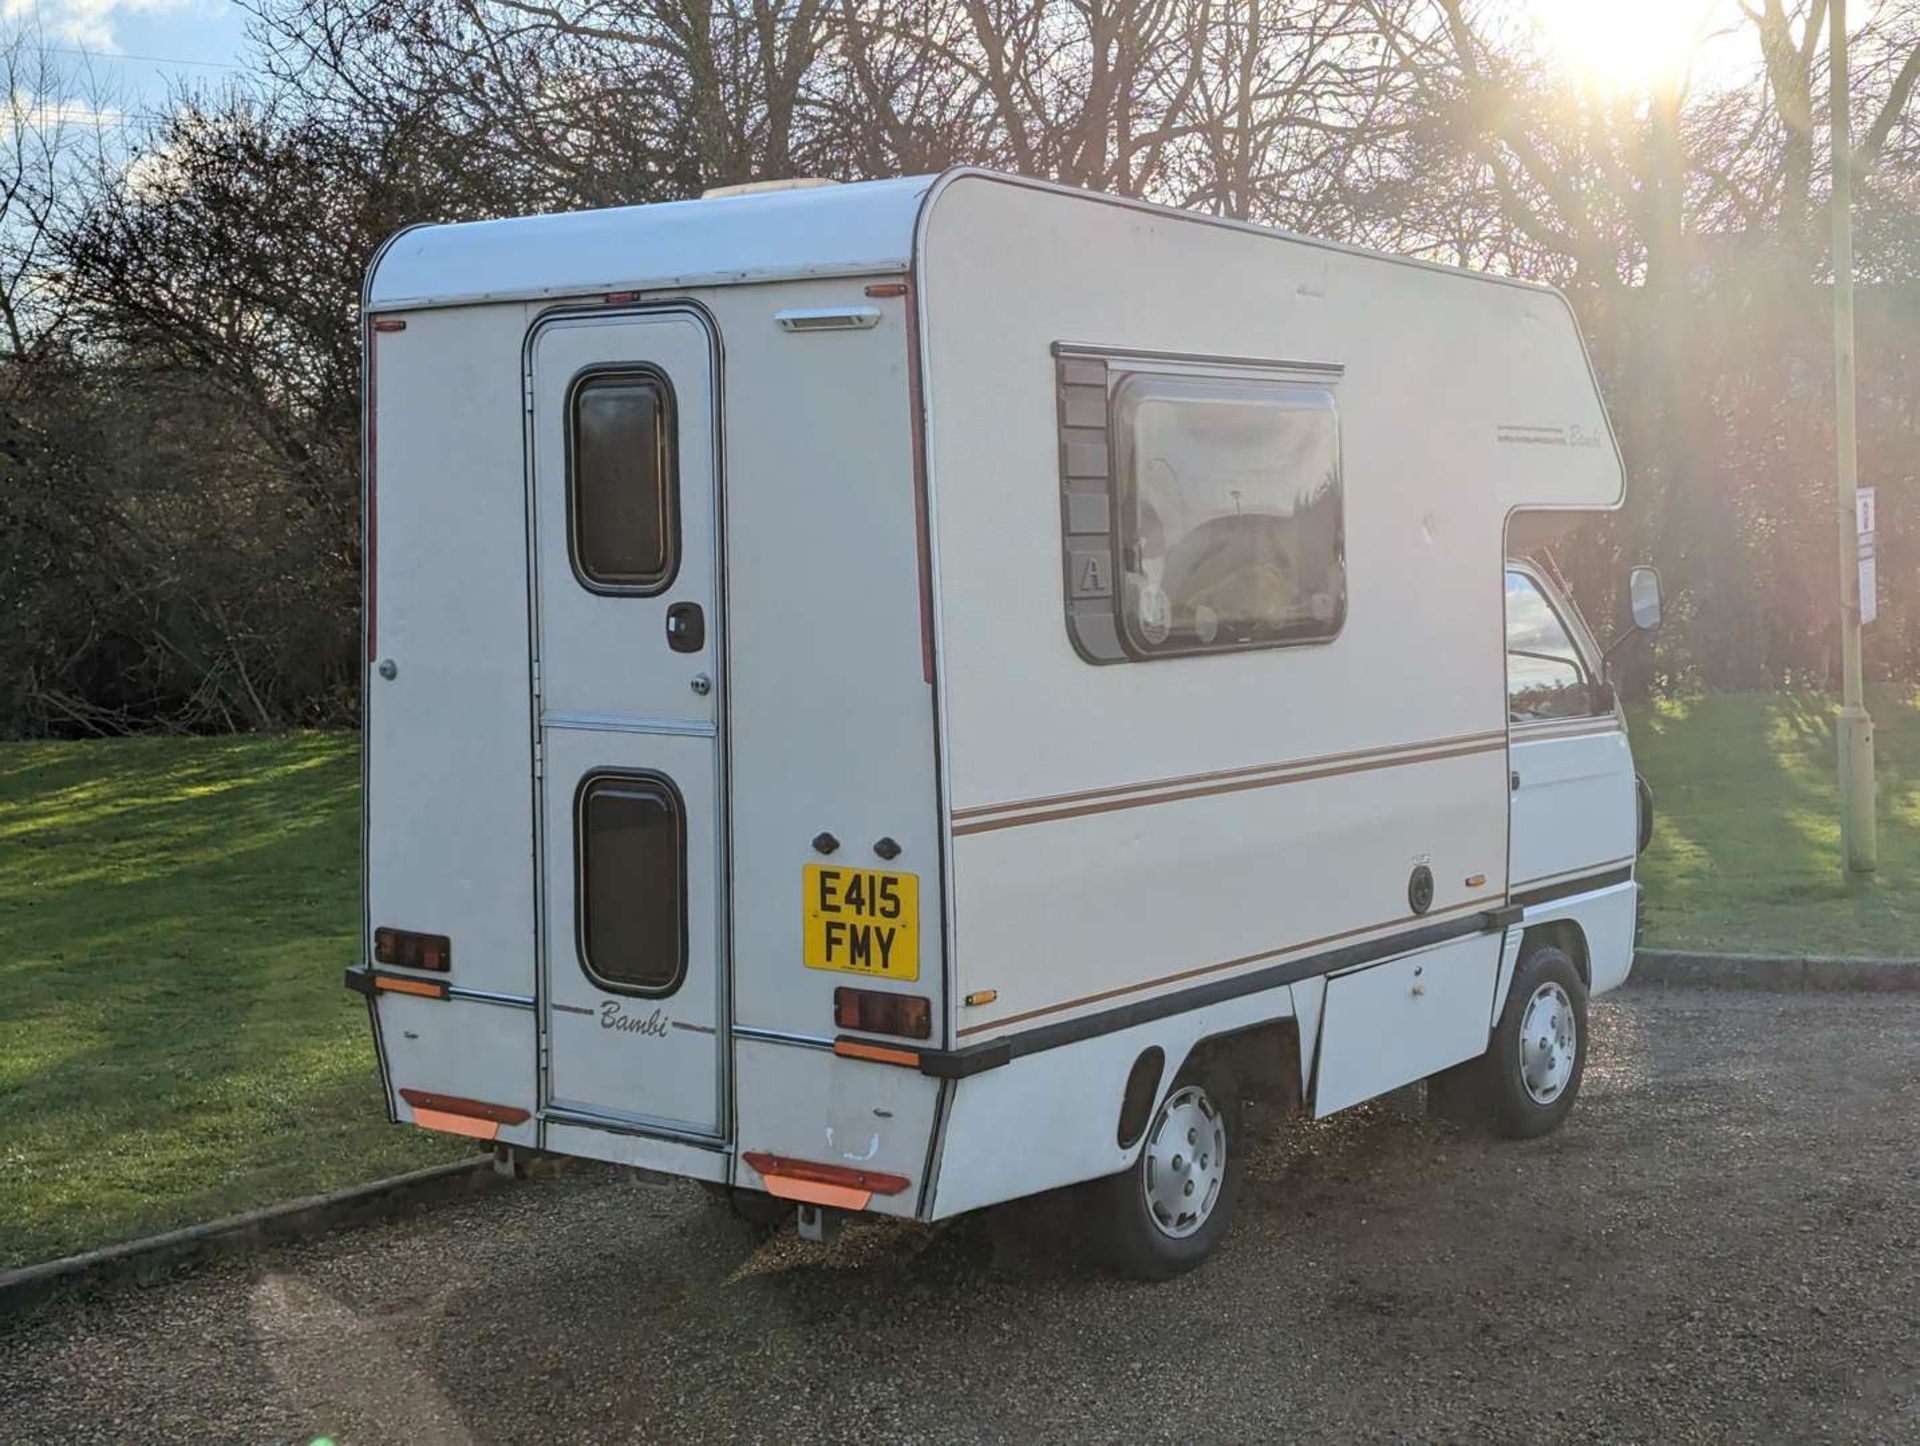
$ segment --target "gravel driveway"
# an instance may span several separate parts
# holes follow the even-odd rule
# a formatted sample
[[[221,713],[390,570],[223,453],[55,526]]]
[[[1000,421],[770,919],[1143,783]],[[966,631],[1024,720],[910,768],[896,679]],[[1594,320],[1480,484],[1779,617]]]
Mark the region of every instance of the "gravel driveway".
[[[1112,1280],[1077,1260],[1073,1204],[1055,1196],[929,1229],[885,1224],[851,1231],[831,1249],[760,1237],[690,1187],[648,1188],[597,1170],[563,1176],[255,1259],[206,1267],[168,1287],[55,1307],[0,1340],[0,1435],[11,1441],[435,1441],[910,1437],[922,1439],[1920,1440],[1920,1000],[1910,997],[1713,994],[1647,988],[1598,1002],[1585,1096],[1563,1132],[1525,1146],[1480,1139],[1377,1104],[1317,1125],[1263,1121],[1246,1205],[1221,1255],[1197,1273],[1160,1288]]]

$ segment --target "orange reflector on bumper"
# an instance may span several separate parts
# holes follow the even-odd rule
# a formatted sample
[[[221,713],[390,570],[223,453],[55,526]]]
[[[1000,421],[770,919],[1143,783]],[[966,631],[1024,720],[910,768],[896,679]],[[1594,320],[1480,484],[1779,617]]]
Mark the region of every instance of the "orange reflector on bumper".
[[[516,1125],[529,1119],[529,1110],[411,1088],[402,1088],[398,1093],[414,1109],[414,1122],[422,1127],[488,1141],[495,1139],[502,1124]]]
[[[422,1128],[465,1136],[490,1143],[498,1137],[499,1122],[481,1120],[466,1116],[415,1106],[413,1123]]]
[[[921,1055],[912,1050],[886,1046],[853,1039],[840,1038],[834,1041],[833,1051],[837,1056],[861,1059],[918,1069]]]
[[[444,983],[402,976],[375,974],[372,981],[377,990],[410,994],[437,999],[446,999],[447,987]]]
[[[874,1194],[893,1195],[903,1192],[911,1182],[906,1177],[784,1157],[767,1152],[753,1151],[743,1153],[742,1159],[762,1176],[769,1194],[801,1202],[854,1210],[864,1209]]]

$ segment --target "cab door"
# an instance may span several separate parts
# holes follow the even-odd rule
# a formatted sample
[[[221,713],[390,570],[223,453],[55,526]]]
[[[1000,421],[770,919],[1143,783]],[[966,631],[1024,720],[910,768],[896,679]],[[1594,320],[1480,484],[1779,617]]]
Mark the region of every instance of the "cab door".
[[[715,413],[717,346],[704,316],[685,307],[554,319],[541,324],[530,342],[537,717],[542,923],[542,1078],[545,1115],[661,1134],[716,1139],[725,1134],[724,820]]]
[[[1506,575],[1506,637],[1510,727],[1511,813],[1509,872],[1511,894],[1517,902],[1546,891],[1576,889],[1584,877],[1630,864],[1636,851],[1636,796],[1630,752],[1624,726],[1568,603],[1531,567],[1510,565]]]

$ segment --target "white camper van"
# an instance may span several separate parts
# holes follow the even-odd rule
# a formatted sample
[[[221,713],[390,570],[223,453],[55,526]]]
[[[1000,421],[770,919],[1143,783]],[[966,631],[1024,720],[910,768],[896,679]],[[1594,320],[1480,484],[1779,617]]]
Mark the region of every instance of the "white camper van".
[[[1622,466],[1572,314],[1553,291],[973,169],[927,177],[403,231],[378,254],[365,283],[366,961],[347,981],[366,996],[394,1118],[516,1149],[596,1158],[795,1202],[810,1234],[859,1211],[926,1220],[1089,1181],[1124,1266],[1162,1276],[1198,1261],[1224,1233],[1247,1154],[1238,1104],[1258,1091],[1321,1116],[1425,1078],[1436,1101],[1526,1136],[1558,1125],[1580,1088],[1587,999],[1627,977],[1635,922],[1636,788],[1622,717],[1592,638],[1548,573],[1520,559],[1557,527],[1622,501]],[[1658,578],[1633,581],[1640,624],[1656,620]]]

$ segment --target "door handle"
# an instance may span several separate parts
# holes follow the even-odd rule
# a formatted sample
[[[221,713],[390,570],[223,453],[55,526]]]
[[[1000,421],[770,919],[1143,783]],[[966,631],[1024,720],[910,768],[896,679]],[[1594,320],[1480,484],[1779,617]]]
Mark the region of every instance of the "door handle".
[[[667,640],[672,650],[683,653],[697,653],[704,647],[705,639],[704,613],[699,604],[691,602],[677,602],[667,609],[665,629]]]

